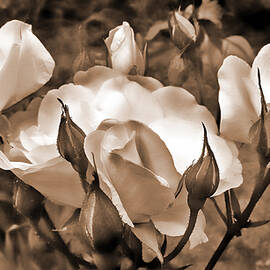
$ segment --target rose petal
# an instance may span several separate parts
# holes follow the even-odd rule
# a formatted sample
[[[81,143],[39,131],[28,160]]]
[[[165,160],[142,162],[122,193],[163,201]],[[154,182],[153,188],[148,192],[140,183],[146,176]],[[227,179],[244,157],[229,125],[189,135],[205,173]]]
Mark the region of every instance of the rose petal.
[[[255,84],[258,86],[258,69],[260,70],[261,80],[261,84],[264,94],[266,102],[269,103],[270,101],[270,84],[269,86],[270,80],[270,62],[269,58],[270,54],[270,44],[268,44],[261,48],[261,49],[258,54],[255,58],[252,67],[252,78]]]
[[[101,143],[104,137],[105,133],[103,130],[96,130],[88,135],[85,139],[84,146],[85,152],[87,157],[89,161],[93,164],[93,160],[92,153],[94,154],[96,164],[98,172],[102,181],[100,183],[101,188],[105,193],[112,201],[113,203],[116,207],[123,222],[128,224],[128,225],[132,227],[134,226],[124,208],[120,198],[117,192],[114,187],[107,178],[104,171],[103,164],[100,159],[100,151]]]
[[[150,171],[122,158],[118,155],[114,153],[107,153],[103,150],[102,154],[102,158],[108,176],[118,193],[128,214],[134,222],[141,222],[148,219],[152,215],[162,212],[174,200],[174,196],[172,190],[165,186],[163,182]]]
[[[21,130],[24,130],[34,125],[37,125],[37,118],[38,112],[42,98],[38,97],[32,100],[25,111],[20,111],[16,112],[9,117],[10,126],[9,133],[9,141],[12,142],[18,141],[17,140]]]
[[[181,176],[176,170],[172,157],[168,149],[165,144],[158,135],[145,125],[138,122],[132,121],[128,123],[132,125],[132,129],[135,130],[136,137],[135,138],[137,149],[141,161],[144,167],[148,169],[157,175],[161,176],[163,178],[168,182],[171,189],[175,191],[179,183]]]
[[[218,79],[220,87],[219,97],[219,101],[221,112],[221,119],[220,130],[221,134],[230,139],[243,142],[249,143],[248,133],[250,128],[258,118],[260,107],[260,96],[259,91],[255,84],[252,81],[250,77],[251,70],[247,63],[235,56],[229,56],[224,61],[218,73]]]
[[[115,69],[121,72],[128,74],[132,67],[136,65],[138,74],[143,75],[145,67],[144,64],[144,60],[142,54],[138,48],[134,38],[134,33],[132,29],[127,22],[123,22],[123,24],[117,27],[109,32],[109,37],[105,39],[105,43],[108,49],[109,53],[111,57],[112,65],[113,69]]]
[[[203,132],[202,125],[198,123],[170,117],[162,119],[151,124],[150,126],[161,138],[165,143],[173,157],[176,168],[180,173],[184,173],[187,167],[191,165],[194,161],[198,159],[201,153],[203,142]],[[223,185],[222,181],[228,182],[231,187],[239,186],[242,182],[242,175],[241,177],[242,168],[238,160],[234,155],[235,153],[227,143],[226,140],[208,131],[208,138],[210,146],[215,156],[220,172],[220,185]],[[233,180],[231,178],[233,174]]]
[[[192,95],[182,88],[170,86],[161,88],[153,92],[153,95],[157,100],[162,108],[164,113],[165,117],[173,116],[179,118],[196,122],[200,124],[203,122],[206,126],[208,130],[210,130],[215,133],[217,133],[217,128],[214,117],[212,115],[205,106],[198,105],[193,95]]]
[[[5,24],[0,30],[0,37],[1,41],[0,50],[0,81],[2,92],[1,90],[0,110],[8,107],[37,90],[50,79],[54,66],[54,61],[48,52],[31,30],[31,25],[15,20],[13,20]]]
[[[90,104],[93,102],[93,95],[89,89],[82,86],[71,84],[66,84],[57,89],[49,91],[42,101],[39,112],[38,117],[38,122],[40,130],[49,136],[51,136],[56,141],[62,110],[61,105],[57,98],[59,98],[69,107],[69,111],[72,119],[86,134],[93,130],[99,125],[100,121],[104,119]]]
[[[163,234],[174,237],[183,235],[188,225],[190,210],[187,203],[187,197],[188,193],[185,187],[183,187],[180,193],[176,199],[172,206],[171,206],[160,215],[154,216],[152,218],[153,223],[158,230]],[[205,243],[208,239],[204,231],[206,223],[205,218],[202,212],[203,211],[199,211],[195,227],[190,237],[190,249],[201,243]]]
[[[225,170],[224,175],[227,175],[220,182],[218,187],[216,191],[213,195],[213,196],[217,196],[221,194],[227,190],[238,187],[243,183],[242,169],[242,165],[240,161],[237,157],[239,156],[237,155],[236,157],[233,153],[233,157],[231,161],[231,165],[227,167],[226,168],[226,172]],[[233,143],[231,142],[227,142],[227,144]]]
[[[8,159],[5,154],[1,151],[0,152],[0,168],[6,170],[10,170],[14,167],[13,166]]]
[[[152,92],[153,91],[158,89],[159,88],[163,87],[162,83],[157,80],[157,79],[150,77],[143,76],[137,75],[130,75],[126,77],[131,81],[137,82],[139,84],[143,87]]]
[[[69,162],[60,157],[58,157],[43,163],[35,165],[29,164],[23,164],[14,162],[10,163],[14,166],[13,173],[16,175],[26,183],[32,186],[42,193],[43,195],[47,197],[51,200],[61,204],[65,204],[76,207],[81,207],[82,202],[85,194],[82,188],[78,174],[74,171]]]
[[[136,224],[134,228],[131,229],[132,231],[140,241],[144,244],[143,246],[143,259],[145,262],[149,262],[157,256],[161,263],[163,263],[163,257],[159,249],[157,237],[156,232],[154,226],[150,223],[145,223],[143,224]],[[147,247],[151,249],[151,253],[146,247]]]
[[[55,144],[50,144],[52,145],[41,145],[35,148],[28,152],[29,151],[24,151],[24,154],[27,159],[33,164],[37,164],[44,163],[59,156],[59,153]]]
[[[21,143],[24,148],[28,151],[30,151],[35,148],[39,146],[45,146],[49,144],[54,142],[50,137],[40,131],[37,126],[30,126],[29,128],[23,129],[21,131],[19,137]]]
[[[197,220],[193,231],[189,239],[190,245],[190,247],[188,248],[192,249],[198,245],[204,243],[205,243],[208,241],[208,237],[207,236],[204,232],[204,230],[206,226],[206,222],[205,217],[202,211],[200,210],[198,214]]]
[[[160,107],[158,103],[152,97],[151,93],[137,83],[131,82],[124,77],[118,77],[113,79],[112,79],[105,82],[100,89],[96,97],[95,102],[97,109],[101,111],[107,118],[115,118],[121,121],[125,121],[131,119],[148,123],[161,116],[162,112]]]
[[[96,96],[94,101],[94,105],[100,113],[102,113],[107,118],[115,118],[121,121],[129,118],[131,113],[131,107],[126,98],[121,88],[128,87],[129,81],[124,77],[118,77],[116,78],[105,81],[99,90]]]
[[[187,202],[187,192],[185,187],[184,185],[180,193],[172,205],[171,205],[164,211],[158,215],[152,216],[151,219],[154,225],[158,230],[160,232],[169,236],[178,236],[183,235],[188,224],[189,217],[190,211]]]
[[[81,85],[86,87],[90,89],[95,94],[98,92],[102,84],[106,81],[110,79],[115,78],[119,76],[123,76],[124,75],[120,72],[115,70],[104,66],[95,66],[85,71],[80,71],[75,74],[74,79],[73,79],[75,84]]]
[[[107,152],[111,152],[115,153],[119,155],[123,158],[136,164],[141,166],[142,164],[140,157],[137,150],[135,139],[135,131],[129,128],[127,124],[123,123],[124,124],[118,124],[113,126],[109,129],[107,131],[102,143],[103,148],[106,149]]]

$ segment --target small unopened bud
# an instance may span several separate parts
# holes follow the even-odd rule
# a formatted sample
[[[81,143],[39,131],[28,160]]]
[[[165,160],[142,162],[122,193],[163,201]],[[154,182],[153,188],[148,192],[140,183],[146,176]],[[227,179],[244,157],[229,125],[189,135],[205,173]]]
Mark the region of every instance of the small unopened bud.
[[[95,171],[94,175],[95,179],[90,186],[82,207],[79,222],[82,228],[84,237],[89,244],[94,253],[101,254],[113,254],[120,242],[122,237],[122,224],[121,219],[118,212],[116,208],[106,194],[101,190],[99,186],[97,173]]]
[[[62,100],[58,98],[58,101],[62,104],[63,110],[59,127],[57,141],[57,147],[59,152],[61,156],[71,163],[74,169],[78,172],[82,179],[85,179],[88,166],[88,160],[85,154],[84,149],[84,140],[86,135],[80,127],[73,122],[70,116],[68,106],[64,104]]]
[[[186,187],[189,194],[188,201],[190,208],[196,208],[200,209],[203,205],[206,199],[214,194],[217,189],[220,180],[219,175],[219,171],[217,163],[214,155],[209,145],[207,136],[207,132],[205,127],[203,124],[204,134],[204,142],[202,152],[200,157],[198,161],[187,169],[183,176],[185,181]]]
[[[187,47],[196,42],[197,37],[199,28],[197,21],[194,18],[194,24],[193,24],[187,19],[183,16],[182,17],[181,12],[182,11],[179,10],[172,12],[170,16],[168,21],[169,23],[169,27],[171,38],[174,43],[182,53]]]
[[[42,203],[44,198],[42,194],[32,187],[26,184],[19,180],[15,182],[17,183],[16,184],[13,196],[13,202],[14,208],[16,208],[19,213],[28,218],[29,218],[34,221],[38,221],[40,218],[42,206]]]

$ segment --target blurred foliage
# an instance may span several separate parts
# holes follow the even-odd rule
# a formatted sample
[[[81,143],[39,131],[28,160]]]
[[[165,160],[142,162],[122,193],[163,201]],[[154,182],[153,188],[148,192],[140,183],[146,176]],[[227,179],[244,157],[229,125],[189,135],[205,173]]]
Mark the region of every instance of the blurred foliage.
[[[169,11],[178,7],[180,0],[78,0],[0,0],[0,26],[12,19],[18,19],[32,24],[33,31],[52,55],[56,63],[56,67],[51,81],[40,90],[36,95],[44,95],[48,90],[72,81],[73,74],[77,69],[76,62],[83,48],[89,60],[84,68],[96,64],[106,64],[106,52],[103,40],[107,35],[109,30],[127,20],[131,25],[135,32],[145,36],[150,27],[157,21],[167,19]],[[0,269],[31,269],[37,270],[44,269],[69,269],[69,264],[62,254],[52,249],[49,243],[40,238],[27,219],[18,213],[13,207],[12,199],[14,182],[16,178],[12,173],[0,170]],[[223,17],[224,35],[237,34],[244,35],[256,51],[270,40],[269,32],[270,28],[270,0],[219,0],[220,4],[226,9]],[[250,269],[265,270],[270,268],[270,243],[267,237],[270,233],[270,227],[266,225],[262,228],[254,228],[248,233],[244,232],[242,237],[233,241],[217,266],[218,270],[233,269]],[[207,232],[209,239],[209,243],[201,245],[190,251],[186,248],[181,256],[173,261],[177,265],[193,264],[192,269],[202,269],[217,246],[225,230],[222,223],[218,218],[212,204],[208,203],[205,209],[208,223]],[[149,43],[149,68],[147,75],[159,78],[164,84],[168,83],[167,73],[170,60],[176,55],[177,50],[170,40],[168,30],[164,29]],[[81,244],[76,226],[72,222],[66,228],[65,223],[72,214],[74,209],[55,205],[51,202],[46,202],[46,208],[60,233],[74,253],[79,254],[83,253],[84,248]],[[257,160],[246,145],[241,151],[242,162],[244,166],[245,185],[236,190],[240,198],[240,204],[245,205],[249,197],[257,167]],[[261,220],[269,217],[269,211],[265,211],[270,203],[270,195],[268,191],[259,204],[253,216],[254,220]],[[25,109],[25,103],[20,103],[20,109]],[[219,204],[224,202],[219,198]],[[200,0],[195,2],[200,5]],[[74,240],[74,234],[78,235]]]

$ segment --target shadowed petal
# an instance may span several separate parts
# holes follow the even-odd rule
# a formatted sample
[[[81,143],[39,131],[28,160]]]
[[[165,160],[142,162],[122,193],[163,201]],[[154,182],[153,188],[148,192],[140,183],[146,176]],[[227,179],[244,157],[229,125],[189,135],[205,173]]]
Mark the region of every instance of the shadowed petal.
[[[155,258],[157,256],[161,263],[163,262],[163,257],[159,249],[157,237],[156,232],[154,226],[150,223],[145,223],[143,224],[138,224],[133,228],[131,229],[132,231],[136,236],[143,244],[143,251],[142,249],[143,254],[142,254],[144,262],[149,262]],[[150,250],[147,249],[149,248]]]
[[[239,58],[234,56],[229,56],[224,61],[218,73],[218,79],[220,87],[219,97],[219,101],[221,112],[221,121],[220,130],[221,134],[230,139],[242,142],[249,143],[248,134],[250,128],[257,119],[260,109],[260,95],[257,87],[250,78],[251,73],[251,69],[248,64]]]
[[[146,168],[165,179],[169,184],[170,188],[175,191],[179,183],[181,176],[176,170],[172,157],[167,147],[158,135],[145,125],[138,122],[132,121],[132,127],[136,132],[136,137],[135,137],[137,149],[143,165]]]
[[[103,150],[102,159],[108,176],[118,193],[128,214],[134,222],[141,222],[150,218],[149,216],[156,214],[167,208],[170,203],[174,200],[174,193],[165,185],[166,181],[156,176],[150,171],[122,158],[118,155],[114,153],[108,153]]]
[[[5,164],[10,165],[10,169],[12,169],[12,172],[16,175],[26,183],[34,187],[45,196],[51,200],[61,204],[65,204],[76,207],[81,207],[82,202],[85,194],[81,186],[80,180],[78,174],[73,169],[69,162],[60,157],[58,157],[43,163],[35,165],[27,163],[17,162],[10,162],[6,163],[8,159],[4,159]],[[1,157],[1,151],[0,153],[0,159]]]

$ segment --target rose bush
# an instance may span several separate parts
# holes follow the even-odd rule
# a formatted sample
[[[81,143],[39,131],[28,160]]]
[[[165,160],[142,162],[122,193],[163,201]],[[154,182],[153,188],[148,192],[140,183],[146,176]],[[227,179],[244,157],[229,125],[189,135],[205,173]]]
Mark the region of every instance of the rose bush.
[[[221,179],[216,195],[228,189],[239,186],[242,182],[241,165],[237,158],[238,153],[234,144],[218,136],[216,123],[210,112],[203,106],[198,105],[193,96],[183,89],[176,87],[163,87],[161,83],[151,77],[127,76],[115,70],[100,66],[96,66],[85,72],[78,72],[74,78],[75,84],[64,85],[58,89],[49,91],[42,101],[35,99],[26,112],[19,112],[10,119],[10,129],[9,144],[5,144],[5,154],[1,151],[1,168],[10,169],[25,182],[33,186],[49,198],[57,202],[80,207],[85,196],[78,176],[67,161],[60,157],[57,151],[56,142],[61,115],[61,104],[56,100],[59,98],[68,105],[72,119],[88,135],[85,141],[85,150],[90,162],[92,162],[91,152],[94,151],[102,181],[101,186],[116,206],[124,222],[130,225],[137,236],[161,258],[156,235],[156,229],[162,233],[173,236],[183,235],[188,221],[189,211],[186,200],[187,193],[184,187],[175,200],[174,195],[183,172],[201,153],[203,138],[202,121],[207,126],[209,142],[218,163]],[[205,221],[201,212],[190,242],[192,246],[208,240],[203,232]],[[150,260],[153,256],[148,257],[144,260]]]
[[[221,134],[225,137],[236,141],[248,143],[250,142],[249,133],[251,127],[259,118],[261,110],[261,99],[258,80],[258,68],[261,75],[261,83],[266,102],[267,104],[270,100],[269,77],[269,66],[270,44],[263,47],[255,58],[251,68],[244,60],[243,60],[235,56],[228,56],[224,61],[218,73],[218,79],[220,87],[219,101],[221,112],[221,123],[220,128]]]
[[[135,64],[139,69],[141,65],[141,55],[138,56],[133,31],[127,23],[111,31],[107,43],[109,50],[116,46],[116,51],[111,54],[114,69],[96,65],[85,72],[78,72],[74,78],[74,84],[67,84],[48,92],[42,101],[39,97],[34,99],[26,111],[14,114],[5,124],[10,131],[6,133],[5,143],[0,154],[0,168],[12,170],[16,175],[28,184],[34,187],[51,200],[76,207],[81,207],[85,194],[81,186],[79,177],[70,164],[60,156],[57,150],[57,138],[62,109],[59,99],[68,106],[72,120],[87,134],[84,147],[89,161],[93,164],[92,153],[95,157],[103,191],[109,196],[118,210],[122,220],[130,226],[135,234],[143,243],[143,252],[144,260],[149,261],[156,256],[162,261],[162,257],[159,247],[157,231],[170,236],[178,236],[184,233],[190,213],[187,203],[187,192],[184,186],[179,194],[175,197],[183,172],[200,156],[203,143],[203,131],[201,123],[203,122],[207,128],[210,147],[213,151],[219,168],[221,180],[215,195],[240,185],[242,181],[241,170],[237,149],[233,143],[218,136],[218,129],[214,118],[206,108],[197,104],[194,97],[184,89],[170,86],[165,87],[158,81],[149,77],[125,75]],[[191,247],[208,240],[204,233],[205,219],[200,210],[195,229],[190,238]],[[123,69],[118,67],[120,56]],[[127,53],[124,59],[121,53]]]
[[[52,74],[54,67],[54,61],[49,53],[35,35],[31,32],[31,25],[22,22],[17,20],[8,22],[0,28],[0,88],[1,97],[0,100],[0,111],[14,104],[37,90],[49,80]]]

